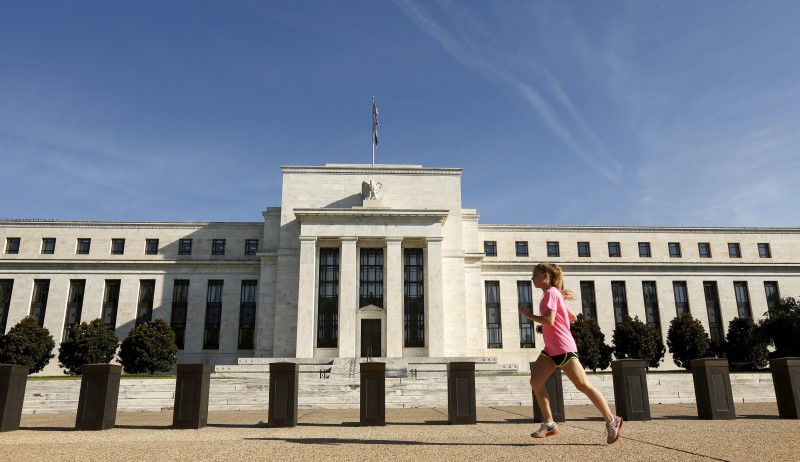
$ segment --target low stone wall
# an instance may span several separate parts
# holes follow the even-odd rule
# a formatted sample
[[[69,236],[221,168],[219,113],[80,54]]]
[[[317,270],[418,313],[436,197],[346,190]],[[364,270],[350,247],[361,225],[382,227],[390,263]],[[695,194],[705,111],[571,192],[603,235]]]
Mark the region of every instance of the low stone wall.
[[[269,382],[268,373],[259,373],[247,378],[228,378],[211,375],[209,410],[264,410],[268,408]],[[433,371],[423,377],[397,378],[386,377],[386,407],[394,408],[447,407],[447,380],[445,371]],[[358,408],[360,394],[359,377],[329,376],[325,378],[316,373],[300,375],[299,392],[299,405],[300,409],[317,408]],[[77,412],[80,384],[80,378],[70,380],[28,380],[22,413]],[[118,411],[172,410],[174,404],[175,378],[155,379],[122,378],[118,406]],[[478,372],[476,376],[476,400],[478,406],[533,406],[528,375],[485,375]],[[691,373],[649,373],[648,378],[648,392],[651,404],[694,403],[695,397]],[[731,380],[734,402],[776,402],[771,374],[767,373],[731,373]],[[589,374],[589,381],[601,391],[610,402],[614,403],[613,384],[611,373]],[[564,376],[563,383],[565,405],[591,404]]]

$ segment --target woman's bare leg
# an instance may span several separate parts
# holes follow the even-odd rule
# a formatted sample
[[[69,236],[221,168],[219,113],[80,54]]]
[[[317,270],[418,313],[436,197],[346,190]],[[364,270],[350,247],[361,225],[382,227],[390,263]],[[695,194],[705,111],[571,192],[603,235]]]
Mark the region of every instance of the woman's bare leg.
[[[606,400],[603,396],[594,386],[589,383],[583,367],[577,358],[571,358],[567,363],[562,366],[562,370],[579,391],[585,394],[601,413],[607,424],[611,422],[614,416],[611,412]]]
[[[530,384],[542,414],[543,422],[553,422],[553,417],[549,402],[549,395],[546,390],[545,385],[546,380],[550,377],[557,367],[553,360],[548,357],[540,355],[535,362],[532,370]]]

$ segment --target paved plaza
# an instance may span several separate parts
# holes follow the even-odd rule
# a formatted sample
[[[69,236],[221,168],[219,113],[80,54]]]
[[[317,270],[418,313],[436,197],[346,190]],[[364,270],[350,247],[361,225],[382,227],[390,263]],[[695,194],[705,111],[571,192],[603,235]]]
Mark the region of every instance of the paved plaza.
[[[319,409],[299,410],[298,427],[271,429],[260,423],[267,420],[266,411],[210,411],[208,427],[198,430],[171,430],[172,412],[119,412],[115,428],[103,431],[74,431],[75,413],[27,414],[22,416],[20,430],[0,434],[0,460],[39,461],[128,461],[323,460],[347,461],[354,460],[458,461],[463,460],[619,461],[654,460],[677,461],[712,461],[797,460],[800,453],[800,420],[780,419],[774,403],[736,403],[737,419],[724,421],[699,420],[695,404],[652,405],[652,421],[625,422],[620,440],[613,446],[606,445],[603,423],[592,406],[566,406],[567,421],[560,424],[561,434],[540,440],[528,436],[534,428],[531,407],[479,407],[477,425],[447,425],[447,408],[387,409],[385,427],[360,427],[358,409],[332,410]]]

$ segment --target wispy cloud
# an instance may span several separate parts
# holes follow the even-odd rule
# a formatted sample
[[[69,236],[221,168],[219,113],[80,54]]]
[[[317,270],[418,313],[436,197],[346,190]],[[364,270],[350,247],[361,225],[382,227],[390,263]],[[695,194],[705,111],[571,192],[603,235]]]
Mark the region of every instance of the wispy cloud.
[[[452,33],[442,25],[421,5],[410,0],[398,0],[397,4],[411,21],[433,38],[452,56],[464,65],[474,69],[489,78],[504,84],[519,94],[550,130],[575,154],[614,184],[620,184],[623,174],[621,165],[610,156],[600,140],[581,114],[557,77],[528,54],[516,52],[516,44],[501,46],[485,24],[459,3],[438,2],[452,26]],[[542,82],[534,82],[537,76]]]

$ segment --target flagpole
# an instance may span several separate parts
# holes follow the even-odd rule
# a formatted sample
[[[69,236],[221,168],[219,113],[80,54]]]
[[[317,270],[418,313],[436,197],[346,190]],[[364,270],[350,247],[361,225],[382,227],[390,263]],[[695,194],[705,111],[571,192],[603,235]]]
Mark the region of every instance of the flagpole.
[[[376,111],[375,102],[375,98],[373,95],[372,100],[372,132],[371,136],[372,150],[372,166],[374,169],[375,163],[375,133],[376,129],[375,122],[375,109]]]

